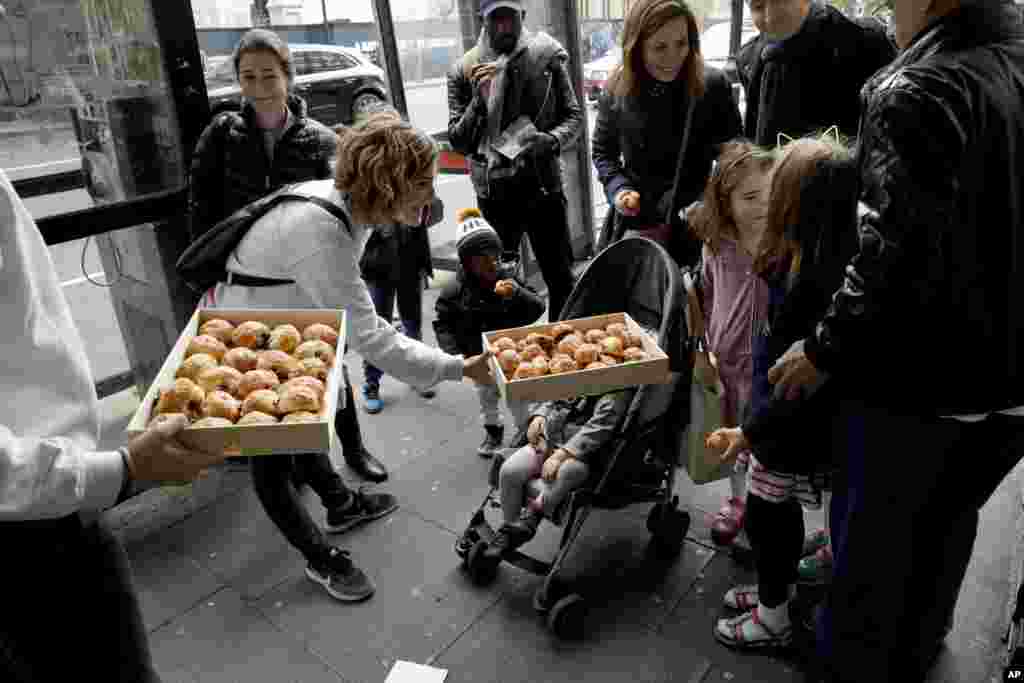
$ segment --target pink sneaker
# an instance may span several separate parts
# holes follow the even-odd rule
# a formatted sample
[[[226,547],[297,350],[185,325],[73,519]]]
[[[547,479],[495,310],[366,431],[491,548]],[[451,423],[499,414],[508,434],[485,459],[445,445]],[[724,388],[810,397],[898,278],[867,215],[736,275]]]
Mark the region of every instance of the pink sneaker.
[[[711,539],[716,545],[725,546],[731,546],[742,529],[745,512],[745,502],[737,498],[730,497],[716,515],[711,526]]]

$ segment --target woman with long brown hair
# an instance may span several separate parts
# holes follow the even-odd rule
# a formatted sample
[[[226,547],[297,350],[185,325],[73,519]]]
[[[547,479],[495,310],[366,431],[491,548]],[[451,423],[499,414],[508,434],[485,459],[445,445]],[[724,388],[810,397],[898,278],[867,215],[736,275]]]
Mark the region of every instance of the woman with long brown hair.
[[[723,72],[705,65],[700,52],[698,23],[693,11],[681,0],[640,0],[632,6],[625,19],[622,36],[623,60],[609,79],[609,90],[600,101],[592,148],[593,159],[610,206],[602,241],[604,245],[622,236],[627,230],[640,230],[664,243],[680,264],[690,265],[696,262],[701,244],[686,233],[678,217],[679,209],[693,203],[702,193],[720,144],[741,134],[740,115]],[[688,121],[690,130],[683,145]]]

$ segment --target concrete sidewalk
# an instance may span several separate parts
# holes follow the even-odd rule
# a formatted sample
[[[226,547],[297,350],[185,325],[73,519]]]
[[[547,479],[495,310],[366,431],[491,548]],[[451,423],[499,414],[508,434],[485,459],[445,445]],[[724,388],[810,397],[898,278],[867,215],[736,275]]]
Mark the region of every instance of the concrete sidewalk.
[[[379,592],[365,604],[336,603],[303,575],[304,561],[267,519],[252,490],[247,471],[222,470],[189,490],[153,489],[107,514],[127,542],[156,663],[166,682],[323,682],[380,683],[398,658],[448,669],[447,683],[542,683],[552,681],[790,682],[803,680],[795,661],[779,657],[735,654],[714,642],[711,631],[725,590],[737,581],[750,581],[754,575],[711,546],[707,522],[725,496],[727,482],[696,488],[682,473],[678,492],[695,519],[682,555],[668,566],[654,564],[645,557],[647,505],[591,515],[569,570],[596,587],[586,639],[576,643],[557,642],[531,607],[531,598],[542,579],[505,565],[492,586],[476,588],[461,571],[452,544],[485,493],[488,464],[474,454],[481,437],[475,392],[469,384],[443,384],[433,400],[425,400],[392,378],[382,383],[383,413],[359,416],[370,449],[390,467],[391,480],[382,486],[402,502],[398,512],[335,539],[375,581]],[[964,683],[1000,681],[997,659],[1010,589],[1011,565],[1021,517],[1020,477],[1016,474],[1005,482],[984,510],[976,550],[958,607],[956,626],[931,680]],[[129,392],[105,399],[105,442],[118,444],[137,399]],[[547,560],[557,546],[558,531],[548,525],[524,550]],[[314,493],[303,493],[315,519],[322,522],[325,513]],[[347,360],[354,383],[362,380],[361,362],[352,354]],[[431,320],[437,287],[425,294],[426,320]],[[336,451],[331,455],[348,481],[358,485]],[[821,524],[820,514],[810,516],[812,526]]]

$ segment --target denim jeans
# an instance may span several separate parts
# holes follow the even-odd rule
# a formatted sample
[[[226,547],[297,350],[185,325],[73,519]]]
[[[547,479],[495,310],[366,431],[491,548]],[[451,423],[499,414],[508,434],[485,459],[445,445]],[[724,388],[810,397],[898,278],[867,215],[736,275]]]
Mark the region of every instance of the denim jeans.
[[[367,279],[366,283],[378,315],[386,321],[391,322],[396,300],[405,335],[416,340],[422,340],[422,298],[423,280],[419,272],[402,277],[397,283]],[[367,384],[379,385],[383,371],[370,363],[364,360],[364,371]]]
[[[4,588],[3,607],[0,611],[0,680],[13,683],[81,680],[85,671],[98,680],[129,683],[159,683],[160,677],[153,668],[146,631],[133,585],[129,564],[122,545],[102,520],[84,525],[77,514],[57,520],[0,523],[0,542],[9,550],[0,566],[0,579]]]
[[[291,475],[294,467],[299,469],[300,473],[320,498],[325,508],[330,509],[348,503],[351,493],[333,466],[327,454],[322,453],[316,454],[255,456],[251,458],[251,471],[255,491],[268,516],[293,546],[300,551],[309,562],[318,563],[324,560],[331,547],[324,533],[308,512],[293,485]]]

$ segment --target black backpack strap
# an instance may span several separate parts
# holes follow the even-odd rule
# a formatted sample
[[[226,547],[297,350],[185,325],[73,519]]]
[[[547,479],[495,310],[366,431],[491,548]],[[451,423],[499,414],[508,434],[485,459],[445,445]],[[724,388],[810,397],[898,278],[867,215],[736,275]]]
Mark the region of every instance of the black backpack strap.
[[[320,197],[312,196],[290,192],[281,195],[282,200],[291,198],[305,200],[311,202],[327,212],[340,221],[350,235],[353,233],[349,216],[337,205]]]

